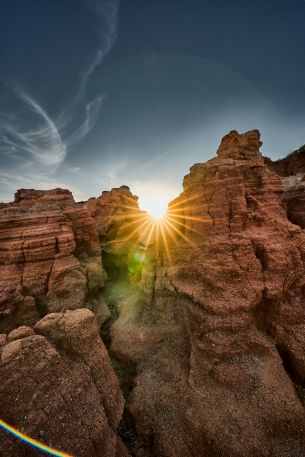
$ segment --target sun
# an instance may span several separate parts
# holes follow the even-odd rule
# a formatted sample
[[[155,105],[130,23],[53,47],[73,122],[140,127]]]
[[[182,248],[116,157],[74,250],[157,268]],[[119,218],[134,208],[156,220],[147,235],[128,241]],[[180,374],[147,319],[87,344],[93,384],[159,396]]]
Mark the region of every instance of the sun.
[[[167,202],[163,201],[159,199],[154,200],[150,199],[144,199],[146,200],[142,202],[141,206],[143,210],[147,212],[151,218],[152,219],[156,221],[161,221],[165,216],[167,212],[168,208]]]
[[[146,252],[147,250],[154,249],[165,259],[171,260],[176,247],[182,242],[194,247],[196,244],[192,239],[191,233],[201,233],[193,225],[198,222],[206,222],[206,219],[196,215],[196,210],[201,210],[202,206],[201,201],[197,203],[200,196],[196,195],[168,202],[160,191],[157,190],[152,192],[137,203],[138,197],[134,198],[126,197],[126,203],[122,202],[122,212],[111,216],[116,222],[121,219],[122,225],[121,236],[117,241],[120,246],[128,245],[127,243],[135,241]],[[193,209],[190,215],[186,213],[186,209]]]

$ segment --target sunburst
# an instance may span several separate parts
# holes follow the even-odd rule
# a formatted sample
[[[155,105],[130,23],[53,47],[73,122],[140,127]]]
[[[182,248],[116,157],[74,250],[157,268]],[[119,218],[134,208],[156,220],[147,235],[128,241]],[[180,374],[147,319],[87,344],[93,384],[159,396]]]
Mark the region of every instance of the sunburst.
[[[121,222],[119,231],[120,235],[115,241],[122,248],[141,243],[145,252],[149,249],[155,249],[158,253],[162,253],[165,258],[171,260],[174,251],[178,245],[190,245],[193,249],[196,245],[195,239],[197,235],[201,235],[201,224],[206,224],[210,220],[208,216],[204,217],[201,216],[204,206],[204,202],[202,202],[202,196],[197,194],[177,199],[168,206],[167,211],[164,212],[164,205],[158,205],[158,203],[150,207],[150,212],[140,211],[133,200],[127,199],[122,206],[122,214],[113,214],[113,222]]]

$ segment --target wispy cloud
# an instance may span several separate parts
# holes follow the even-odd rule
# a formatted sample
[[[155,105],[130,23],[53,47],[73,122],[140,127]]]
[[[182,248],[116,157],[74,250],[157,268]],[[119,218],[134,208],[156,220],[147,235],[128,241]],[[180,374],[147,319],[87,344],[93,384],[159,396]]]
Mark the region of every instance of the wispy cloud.
[[[91,131],[94,126],[104,99],[103,95],[98,97],[86,104],[84,121],[81,124],[67,139],[67,145],[71,145],[77,143],[82,139]]]
[[[33,97],[29,95],[19,86],[11,86],[11,95],[14,99],[14,110],[10,112],[0,113],[0,154],[5,157],[0,173],[0,187],[13,190],[18,186],[43,187],[58,186],[57,180],[52,177],[66,158],[70,146],[82,140],[91,130],[94,126],[103,100],[100,96],[86,105],[85,114],[81,123],[72,133],[67,133],[67,125],[59,120],[53,120],[46,111]],[[80,167],[73,167],[69,170],[75,173],[80,172]],[[5,194],[0,199],[7,198]]]
[[[19,85],[7,85],[7,91],[11,96],[13,100],[11,111],[0,112],[0,154],[5,157],[0,172],[0,186],[6,190],[22,186],[50,187],[57,184],[57,180],[52,178],[69,153],[69,147],[79,142],[91,131],[95,124],[105,96],[100,94],[90,101],[85,101],[86,89],[89,78],[111,49],[117,35],[119,0],[82,0],[94,15],[99,25],[99,44],[87,68],[81,74],[80,85],[72,102],[61,110],[56,117],[52,117],[42,105]],[[69,169],[74,173],[79,173],[80,169],[76,166]],[[0,199],[7,198],[3,194]]]
[[[82,79],[80,89],[78,95],[80,98],[84,93],[90,76],[110,51],[117,37],[118,23],[119,0],[83,0],[83,1],[97,18],[99,25],[98,34],[99,32],[99,47],[92,59],[88,68],[82,75]]]
[[[7,92],[12,100],[12,108],[10,112],[0,113],[0,154],[5,157],[1,159],[2,163],[0,173],[1,199],[10,199],[17,187],[42,187],[47,184],[52,185],[53,181],[50,177],[57,169],[66,157],[67,145],[63,140],[58,127],[48,114],[44,108],[42,108],[34,98],[26,93],[20,86],[7,86]]]
[[[81,169],[79,168],[81,167],[75,166],[73,167],[68,167],[67,170],[72,173],[79,173]]]
[[[125,169],[127,165],[127,159],[123,159],[116,163],[111,162],[107,164],[107,161],[105,164],[105,170],[107,170],[106,175],[106,177],[110,179],[113,184],[120,181],[121,177],[120,176],[121,172]]]
[[[21,87],[17,86],[14,88],[15,102],[23,105],[20,110],[23,114],[21,116],[15,112],[5,113],[0,113],[0,147],[9,156],[22,160],[29,160],[43,166],[50,166],[52,170],[58,166],[65,158],[66,154],[66,146],[62,139],[57,126],[47,113],[30,95],[26,94]]]

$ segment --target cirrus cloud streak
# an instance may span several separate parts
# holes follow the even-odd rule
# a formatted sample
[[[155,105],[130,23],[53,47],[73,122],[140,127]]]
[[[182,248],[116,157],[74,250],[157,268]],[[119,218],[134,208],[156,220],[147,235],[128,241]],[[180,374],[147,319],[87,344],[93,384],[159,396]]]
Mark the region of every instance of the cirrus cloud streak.
[[[58,169],[63,163],[70,152],[70,147],[81,141],[93,128],[97,120],[105,95],[100,94],[90,100],[85,100],[87,84],[91,75],[109,52],[112,47],[117,35],[119,0],[82,0],[94,15],[99,25],[98,31],[99,39],[98,45],[88,66],[80,75],[80,84],[73,101],[62,109],[56,116],[51,116],[36,98],[23,89],[20,84],[6,84],[6,96],[12,102],[7,104],[10,108],[0,112],[0,150],[1,158],[0,183],[1,188],[5,190],[0,197],[0,201],[7,198],[16,187],[29,186],[44,188],[55,186],[58,182],[54,175]],[[79,172],[79,167],[73,167]]]

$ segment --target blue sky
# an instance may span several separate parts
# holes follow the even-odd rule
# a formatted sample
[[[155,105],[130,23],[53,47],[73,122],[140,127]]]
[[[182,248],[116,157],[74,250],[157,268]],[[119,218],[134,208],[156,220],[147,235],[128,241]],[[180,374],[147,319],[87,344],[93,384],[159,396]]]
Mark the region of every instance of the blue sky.
[[[128,184],[144,208],[156,199],[168,200],[180,194],[183,177],[194,163],[203,162],[214,156],[221,137],[233,128],[242,131],[257,128],[261,130],[263,143],[262,152],[273,158],[280,158],[305,143],[305,4],[303,0],[236,1],[174,0],[0,0],[0,201],[11,201],[16,188],[27,187],[42,188],[63,187],[71,189],[77,200],[100,195],[102,191]]]

